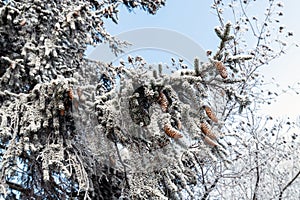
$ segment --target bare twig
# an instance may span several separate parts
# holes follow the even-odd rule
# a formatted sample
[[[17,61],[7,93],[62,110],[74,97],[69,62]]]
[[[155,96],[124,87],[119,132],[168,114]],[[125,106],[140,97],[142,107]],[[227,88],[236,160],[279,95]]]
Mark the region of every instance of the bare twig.
[[[130,187],[127,176],[126,166],[122,160],[118,147],[116,142],[114,142],[116,150],[117,150],[117,153],[119,160],[121,163],[122,164],[125,176],[125,180],[128,187],[129,189]]]
[[[201,199],[202,200],[206,200],[208,197],[210,193],[216,186],[219,180],[219,177],[217,177],[214,181],[213,183],[207,191],[206,191]]]
[[[281,190],[279,196],[279,200],[282,200],[282,197],[284,192],[288,187],[292,185],[293,182],[297,179],[300,174],[300,170],[293,178],[292,180],[287,183],[285,187]]]

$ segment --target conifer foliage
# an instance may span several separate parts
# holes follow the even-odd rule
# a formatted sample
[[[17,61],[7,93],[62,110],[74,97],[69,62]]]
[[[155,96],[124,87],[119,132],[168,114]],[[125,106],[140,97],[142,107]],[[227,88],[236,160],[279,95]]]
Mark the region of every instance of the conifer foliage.
[[[7,199],[172,199],[200,198],[206,199],[210,196],[217,196],[215,188],[220,187],[218,191],[225,190],[228,172],[233,172],[233,164],[238,162],[238,149],[244,149],[249,135],[254,136],[253,132],[255,124],[248,129],[240,129],[241,136],[231,132],[234,126],[247,117],[249,112],[256,109],[252,102],[259,99],[263,104],[264,100],[256,90],[260,79],[255,70],[281,53],[266,50],[266,25],[261,29],[255,49],[243,50],[240,43],[242,18],[232,22],[224,22],[221,9],[222,1],[215,1],[212,7],[219,17],[220,25],[215,31],[221,42],[215,53],[208,51],[208,61],[202,64],[197,57],[193,66],[187,69],[179,60],[176,67],[163,65],[154,66],[148,65],[142,57],[128,57],[128,61],[116,65],[88,60],[84,55],[87,46],[106,41],[116,55],[127,42],[120,41],[105,31],[104,17],[118,23],[118,5],[125,5],[129,11],[140,8],[151,14],[155,14],[165,4],[164,0],[132,0],[114,1],[74,0],[32,1],[2,0],[0,10],[0,170],[0,196]],[[245,161],[255,154],[257,163],[260,163],[257,144],[256,151],[251,151]],[[259,186],[251,195],[259,196]],[[278,190],[282,197],[286,188]],[[271,10],[277,5],[269,2]],[[237,189],[232,185],[232,195]]]

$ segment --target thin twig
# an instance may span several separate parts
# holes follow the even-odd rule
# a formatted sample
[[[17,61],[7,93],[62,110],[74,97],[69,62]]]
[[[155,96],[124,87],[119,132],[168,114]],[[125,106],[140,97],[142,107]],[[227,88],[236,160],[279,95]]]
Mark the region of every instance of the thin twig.
[[[256,161],[255,159],[256,167],[256,180],[254,192],[253,197],[252,199],[255,200],[257,200],[257,193],[259,185],[260,177],[260,173],[258,159],[258,150],[259,152],[258,148],[258,144],[256,142],[256,148],[255,157]]]
[[[205,193],[201,199],[202,200],[206,200],[210,193],[216,186],[219,180],[219,178],[218,176],[210,187]]]
[[[117,144],[118,143],[114,142],[116,150],[117,150],[117,154],[120,161],[123,167],[125,176],[125,180],[128,187],[129,189],[130,187],[127,176],[126,166],[122,160],[119,150],[117,146]]]
[[[282,200],[282,197],[285,190],[291,185],[292,185],[293,182],[297,179],[300,174],[300,170],[294,177],[291,181],[288,182],[286,186],[282,189],[279,196],[279,200]]]

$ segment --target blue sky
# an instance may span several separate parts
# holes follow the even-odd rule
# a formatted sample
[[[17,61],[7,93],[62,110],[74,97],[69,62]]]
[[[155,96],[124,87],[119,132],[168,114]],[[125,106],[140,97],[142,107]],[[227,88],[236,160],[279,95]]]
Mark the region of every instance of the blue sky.
[[[119,20],[117,25],[108,21],[106,23],[107,31],[114,35],[118,35],[124,32],[140,28],[152,27],[168,29],[171,30],[176,31],[190,38],[200,45],[205,50],[209,49],[216,50],[219,41],[214,32],[214,27],[218,25],[217,17],[214,15],[210,8],[212,1],[189,0],[183,2],[167,0],[166,6],[160,9],[156,15],[150,15],[143,11],[137,9],[133,12],[129,13],[125,7],[121,5],[121,10],[119,14]],[[271,80],[273,76],[281,86],[285,89],[288,85],[292,85],[296,86],[297,81],[300,81],[300,67],[297,60],[300,55],[300,49],[292,45],[287,52],[287,54],[273,61],[266,67],[261,70],[263,72],[267,80]],[[300,106],[296,106],[300,101],[300,96],[291,92],[279,96],[277,101],[269,106],[264,107],[263,112],[277,116],[289,116],[293,118],[300,115]],[[298,20],[300,17],[300,13],[298,9],[300,6],[300,1],[292,0],[283,0],[284,8],[283,7],[284,15],[280,18],[287,28],[287,29],[292,31],[294,35],[292,42],[300,44],[300,26]],[[262,7],[258,9],[254,7],[254,11],[260,12],[264,12]]]
[[[206,1],[188,0],[183,3],[182,1],[177,1],[167,0],[166,6],[162,8],[158,11],[156,15],[151,15],[141,10],[136,9],[134,12],[129,13],[125,7],[126,6],[121,6],[121,11],[119,14],[119,21],[118,25],[111,23],[107,22],[107,30],[114,35],[115,34],[119,34],[123,32],[138,28],[149,27],[159,27],[173,30],[181,33],[190,37],[205,48],[208,48],[217,45],[218,41],[213,29],[217,23],[217,18],[210,13],[210,1]]]

